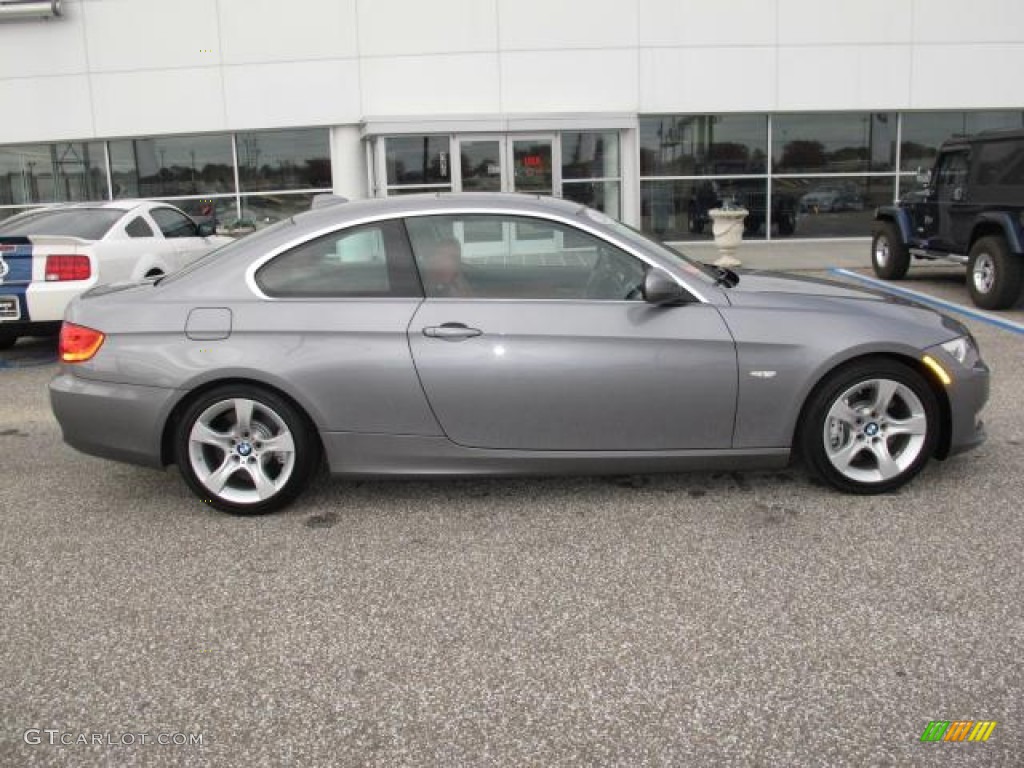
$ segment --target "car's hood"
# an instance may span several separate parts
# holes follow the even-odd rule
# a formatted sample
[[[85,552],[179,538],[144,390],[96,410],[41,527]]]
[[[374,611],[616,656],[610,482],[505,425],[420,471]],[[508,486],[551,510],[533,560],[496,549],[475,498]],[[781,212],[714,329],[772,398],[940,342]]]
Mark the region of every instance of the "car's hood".
[[[753,310],[756,317],[761,311],[792,313],[799,323],[824,329],[835,326],[835,317],[845,315],[859,328],[875,328],[879,339],[912,339],[915,346],[923,348],[969,333],[963,323],[924,304],[878,289],[807,276],[757,270],[739,271],[739,285],[722,290],[732,308],[740,310]]]
[[[737,307],[758,307],[768,309],[787,309],[820,312],[854,313],[895,322],[903,321],[940,330],[948,338],[968,332],[965,326],[957,320],[921,303],[875,288],[821,278],[757,270],[739,271],[740,281],[736,286],[723,290],[730,304]]]
[[[800,276],[785,273],[759,270],[739,270],[740,282],[728,290],[730,296],[738,294],[782,294],[823,297],[827,298],[890,302],[907,305],[922,306],[899,296],[881,290],[823,278]]]

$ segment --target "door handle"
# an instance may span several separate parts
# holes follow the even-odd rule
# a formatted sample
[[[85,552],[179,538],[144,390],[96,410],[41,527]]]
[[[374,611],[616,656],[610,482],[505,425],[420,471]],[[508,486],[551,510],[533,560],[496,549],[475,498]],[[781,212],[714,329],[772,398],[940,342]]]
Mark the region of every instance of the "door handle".
[[[425,327],[422,332],[425,336],[433,338],[438,338],[451,341],[458,341],[482,335],[482,331],[478,329],[468,327],[464,324],[458,323],[447,323],[437,326]]]

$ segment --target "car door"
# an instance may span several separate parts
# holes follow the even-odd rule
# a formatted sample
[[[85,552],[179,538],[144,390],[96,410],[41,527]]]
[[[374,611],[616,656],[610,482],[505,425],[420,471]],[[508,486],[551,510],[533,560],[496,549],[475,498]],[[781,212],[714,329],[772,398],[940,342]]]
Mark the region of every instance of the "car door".
[[[459,445],[489,449],[639,451],[730,447],[737,388],[736,355],[731,336],[715,307],[698,302],[676,307],[657,307],[642,301],[639,289],[648,266],[635,256],[593,235],[559,222],[533,217],[470,214],[411,217],[405,220],[427,297],[409,326],[409,346],[429,403],[447,436]]]
[[[198,227],[193,220],[182,212],[170,207],[154,207],[149,212],[150,216],[157,225],[166,240],[174,261],[174,269],[178,269],[194,260],[211,248],[204,238],[199,236]]]

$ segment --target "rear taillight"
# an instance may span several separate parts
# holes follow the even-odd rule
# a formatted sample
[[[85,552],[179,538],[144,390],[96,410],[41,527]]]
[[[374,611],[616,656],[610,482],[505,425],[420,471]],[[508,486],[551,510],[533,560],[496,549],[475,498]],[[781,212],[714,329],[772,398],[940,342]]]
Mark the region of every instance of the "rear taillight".
[[[82,255],[47,255],[45,269],[45,278],[46,282],[63,281],[77,281],[86,280],[91,277],[91,264],[88,256]]]
[[[61,328],[59,340],[59,355],[62,362],[73,363],[84,362],[90,360],[100,348],[105,338],[105,334],[90,328],[64,322]]]

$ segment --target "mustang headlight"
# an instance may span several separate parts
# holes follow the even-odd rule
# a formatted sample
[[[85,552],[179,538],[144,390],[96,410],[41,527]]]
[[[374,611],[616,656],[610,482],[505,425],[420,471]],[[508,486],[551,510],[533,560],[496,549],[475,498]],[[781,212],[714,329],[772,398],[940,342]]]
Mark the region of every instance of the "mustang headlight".
[[[943,350],[965,367],[972,367],[980,358],[979,350],[973,338],[969,335],[965,335],[944,343],[940,345]]]

